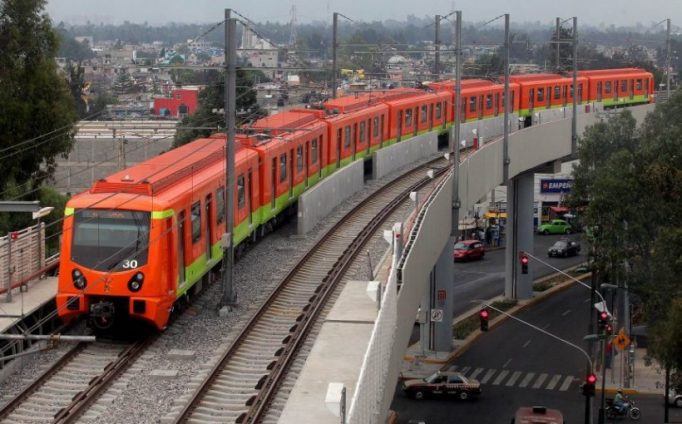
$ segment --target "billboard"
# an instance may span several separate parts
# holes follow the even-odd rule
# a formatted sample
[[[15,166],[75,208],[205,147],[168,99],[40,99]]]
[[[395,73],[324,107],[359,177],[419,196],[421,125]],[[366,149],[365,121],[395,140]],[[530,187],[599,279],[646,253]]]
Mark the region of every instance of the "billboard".
[[[571,187],[573,183],[573,179],[540,179],[540,193],[567,193],[571,191]]]

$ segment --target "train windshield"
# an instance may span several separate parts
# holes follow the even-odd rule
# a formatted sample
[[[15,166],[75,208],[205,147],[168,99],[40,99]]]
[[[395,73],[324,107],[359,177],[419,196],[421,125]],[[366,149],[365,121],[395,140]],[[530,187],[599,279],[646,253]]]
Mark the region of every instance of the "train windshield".
[[[148,256],[150,221],[150,213],[146,212],[119,210],[95,209],[77,209],[74,214],[73,238],[71,252],[72,261],[87,268],[104,271],[133,269],[146,264]]]

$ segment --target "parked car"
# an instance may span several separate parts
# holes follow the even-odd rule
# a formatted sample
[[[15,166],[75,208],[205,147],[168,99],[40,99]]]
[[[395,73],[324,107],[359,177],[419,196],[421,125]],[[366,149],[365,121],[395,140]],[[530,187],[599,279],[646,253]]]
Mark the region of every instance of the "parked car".
[[[455,396],[463,401],[481,395],[481,385],[477,380],[469,379],[460,373],[456,372],[446,372],[438,371],[428,377],[421,379],[411,379],[403,381],[402,390],[409,396],[418,400],[431,396]]]
[[[530,424],[534,423],[559,424],[565,424],[562,412],[556,409],[547,408],[543,406],[534,406],[532,407],[520,407],[517,411],[514,418],[511,421],[512,424]]]
[[[545,235],[552,234],[569,234],[573,232],[572,227],[566,221],[559,219],[555,219],[543,224],[538,227],[537,232]]]
[[[579,242],[566,239],[562,239],[555,242],[548,250],[548,257],[566,257],[571,256],[578,255],[581,249],[580,243]]]
[[[454,248],[453,254],[453,258],[455,262],[460,261],[477,259],[481,259],[485,256],[485,252],[482,241],[477,240],[463,240],[455,243]]]
[[[670,390],[668,394],[668,399],[670,404],[673,405],[678,408],[682,408],[682,393],[676,393],[675,390]]]

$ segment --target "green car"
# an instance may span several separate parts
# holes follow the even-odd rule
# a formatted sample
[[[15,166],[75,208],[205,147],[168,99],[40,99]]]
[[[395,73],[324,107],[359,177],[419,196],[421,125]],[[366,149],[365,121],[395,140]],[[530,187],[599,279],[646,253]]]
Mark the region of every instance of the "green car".
[[[566,221],[559,219],[555,219],[540,225],[537,230],[539,234],[540,233],[545,235],[552,234],[569,234],[573,232],[572,228]]]

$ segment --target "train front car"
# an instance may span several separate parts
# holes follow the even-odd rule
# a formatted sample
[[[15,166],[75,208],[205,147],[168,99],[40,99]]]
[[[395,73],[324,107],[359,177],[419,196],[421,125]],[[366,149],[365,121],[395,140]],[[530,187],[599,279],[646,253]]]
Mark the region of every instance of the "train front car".
[[[172,250],[168,244],[172,213],[152,211],[146,197],[125,193],[115,195],[83,193],[68,202],[65,216],[58,287],[57,306],[60,317],[66,322],[87,313],[93,326],[100,330],[107,330],[129,318],[143,319],[160,329],[165,327],[174,299],[169,257],[164,253]]]

